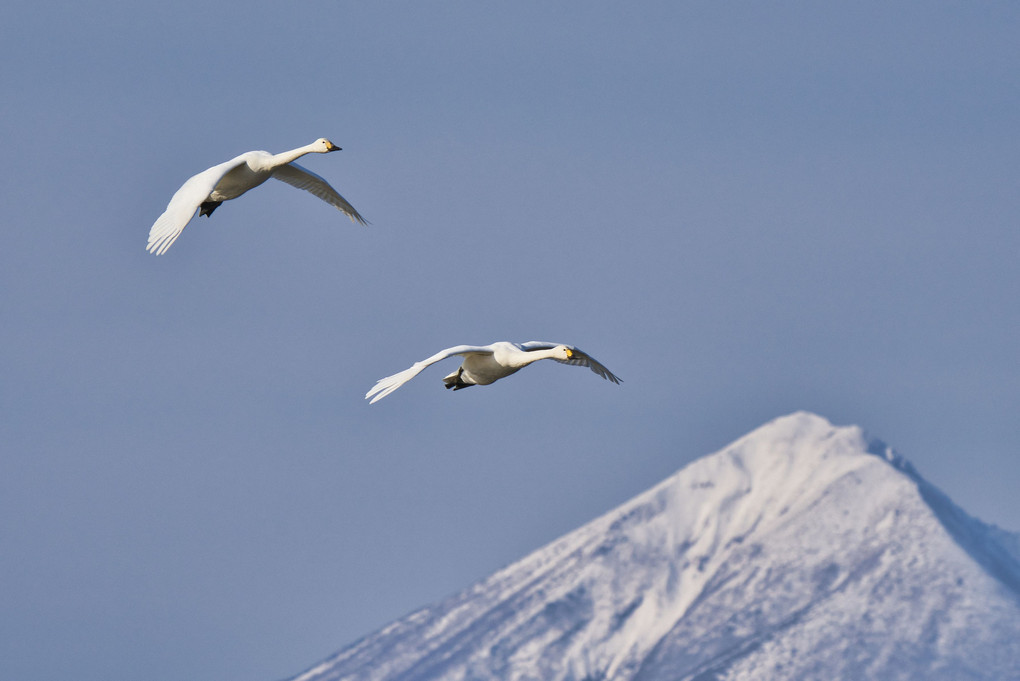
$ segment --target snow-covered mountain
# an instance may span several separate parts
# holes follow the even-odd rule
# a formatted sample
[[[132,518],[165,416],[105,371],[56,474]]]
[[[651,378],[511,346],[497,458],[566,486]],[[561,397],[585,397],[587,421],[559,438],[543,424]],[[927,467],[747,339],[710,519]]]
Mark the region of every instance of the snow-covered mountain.
[[[299,676],[294,681],[427,679],[594,680],[853,679],[1020,679],[1020,561],[1018,537],[972,519],[882,443],[867,439],[858,427],[836,427],[813,413],[796,413],[770,422],[716,453],[697,460],[657,486],[456,595],[414,613],[361,640]]]

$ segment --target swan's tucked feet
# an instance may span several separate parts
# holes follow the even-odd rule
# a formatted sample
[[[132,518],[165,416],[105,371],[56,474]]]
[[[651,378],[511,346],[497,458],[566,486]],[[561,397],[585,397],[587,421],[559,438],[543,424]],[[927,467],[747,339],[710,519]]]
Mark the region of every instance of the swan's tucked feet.
[[[445,387],[449,389],[457,390],[469,387],[476,384],[464,382],[461,377],[464,368],[458,368],[457,371],[443,378]]]

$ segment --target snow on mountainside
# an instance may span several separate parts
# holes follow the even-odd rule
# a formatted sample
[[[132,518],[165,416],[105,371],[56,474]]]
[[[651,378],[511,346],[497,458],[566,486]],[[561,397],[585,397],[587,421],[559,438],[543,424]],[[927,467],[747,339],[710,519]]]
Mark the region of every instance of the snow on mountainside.
[[[715,454],[699,459],[655,487],[455,596],[416,612],[359,641],[293,680],[302,681],[448,679],[702,681],[729,679],[1020,679],[1020,564],[1014,551],[1018,538],[969,517],[883,444],[867,440],[858,427],[835,427],[816,414],[796,413],[768,423]]]

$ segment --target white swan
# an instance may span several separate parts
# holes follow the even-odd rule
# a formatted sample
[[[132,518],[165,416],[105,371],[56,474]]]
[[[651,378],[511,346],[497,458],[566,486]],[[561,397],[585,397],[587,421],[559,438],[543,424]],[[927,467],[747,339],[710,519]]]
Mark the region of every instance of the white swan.
[[[621,380],[588,354],[573,346],[544,342],[532,341],[524,343],[498,342],[485,346],[460,345],[446,349],[425,360],[416,363],[408,369],[378,381],[365,397],[373,403],[390,394],[430,365],[455,355],[462,355],[465,359],[458,369],[443,379],[446,388],[456,390],[476,385],[487,385],[512,374],[531,363],[544,359],[551,359],[564,363],[589,367],[597,375],[619,385]]]
[[[156,221],[150,230],[146,250],[159,255],[164,254],[199,210],[201,215],[209,216],[224,201],[236,198],[272,177],[309,192],[339,209],[354,222],[367,224],[361,215],[323,178],[294,163],[295,159],[309,153],[327,153],[341,149],[323,137],[308,145],[278,154],[271,154],[265,151],[250,151],[231,160],[208,169],[190,178],[172,197],[165,211]]]

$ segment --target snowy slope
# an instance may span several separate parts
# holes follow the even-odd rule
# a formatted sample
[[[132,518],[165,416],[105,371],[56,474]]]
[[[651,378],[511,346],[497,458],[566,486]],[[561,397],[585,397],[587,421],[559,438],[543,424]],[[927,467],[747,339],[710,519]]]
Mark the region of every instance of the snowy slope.
[[[453,597],[416,612],[359,641],[298,677],[294,681],[422,679],[594,680],[829,679],[1020,679],[1020,568],[1015,551],[1017,538],[969,517],[883,444],[867,440],[858,427],[835,427],[816,414],[796,413],[766,424],[717,453],[696,461],[659,485]]]

